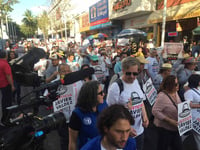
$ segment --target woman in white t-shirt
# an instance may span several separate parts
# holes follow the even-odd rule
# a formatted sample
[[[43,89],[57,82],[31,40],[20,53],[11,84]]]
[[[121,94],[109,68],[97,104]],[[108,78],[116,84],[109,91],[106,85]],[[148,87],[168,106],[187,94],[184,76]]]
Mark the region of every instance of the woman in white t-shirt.
[[[200,150],[200,133],[199,133],[197,128],[195,126],[196,123],[199,124],[200,116],[200,90],[198,88],[200,85],[200,75],[196,74],[193,74],[189,77],[188,82],[188,86],[190,89],[185,92],[184,95],[185,100],[191,101],[190,102],[190,106],[192,109],[192,113],[193,129],[194,129],[193,133],[195,141],[196,141],[197,149]]]

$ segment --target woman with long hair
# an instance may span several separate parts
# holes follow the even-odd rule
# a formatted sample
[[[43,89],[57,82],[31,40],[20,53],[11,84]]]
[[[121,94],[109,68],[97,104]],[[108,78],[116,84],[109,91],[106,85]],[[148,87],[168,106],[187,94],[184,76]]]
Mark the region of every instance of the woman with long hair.
[[[154,123],[158,130],[158,145],[157,149],[160,150],[168,150],[169,146],[172,150],[182,150],[182,143],[180,135],[179,137],[178,126],[178,111],[177,107],[178,103],[182,103],[181,102],[180,98],[177,92],[179,88],[179,86],[177,78],[173,75],[169,75],[164,79],[162,83],[155,103],[153,107],[152,112],[154,116]]]
[[[104,102],[103,98],[104,96],[100,83],[97,81],[87,81],[82,87],[79,93],[75,110],[74,110],[70,119],[69,126],[69,150],[74,150],[81,149],[82,146],[88,142],[88,140],[93,138],[99,135],[98,130],[96,126],[96,121],[97,117],[102,110],[107,106]]]

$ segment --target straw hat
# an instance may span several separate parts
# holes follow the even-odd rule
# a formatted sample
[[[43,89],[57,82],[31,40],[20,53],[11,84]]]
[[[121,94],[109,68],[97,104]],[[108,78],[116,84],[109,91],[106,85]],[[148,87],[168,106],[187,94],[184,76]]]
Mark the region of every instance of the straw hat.
[[[140,63],[145,64],[149,63],[145,58],[144,56],[138,56],[140,57],[136,57],[136,58]]]
[[[173,66],[169,63],[163,63],[161,67],[161,69],[171,69],[172,67]]]
[[[187,53],[186,52],[183,56],[183,58],[187,58],[191,56]]]
[[[184,64],[193,63],[197,63],[196,59],[193,57],[187,57],[189,58],[185,58],[183,61]]]

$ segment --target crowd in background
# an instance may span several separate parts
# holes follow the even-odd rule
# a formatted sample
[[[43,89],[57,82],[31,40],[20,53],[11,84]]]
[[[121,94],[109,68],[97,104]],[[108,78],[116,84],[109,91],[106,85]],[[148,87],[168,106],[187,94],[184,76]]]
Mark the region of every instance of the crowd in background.
[[[93,75],[89,76],[82,81],[74,83],[70,85],[66,85],[67,88],[73,89],[74,111],[62,110],[67,119],[67,123],[58,129],[62,149],[68,149],[73,150],[80,149],[91,139],[99,135],[96,125],[97,119],[102,110],[115,104],[119,104],[123,105],[130,111],[135,123],[127,132],[136,140],[136,144],[137,150],[142,150],[149,149],[153,150],[159,149],[166,150],[170,147],[175,150],[183,150],[182,142],[178,132],[177,123],[177,104],[187,100],[191,101],[191,109],[200,109],[200,101],[199,97],[200,93],[200,75],[197,74],[200,69],[200,42],[189,44],[184,36],[183,43],[184,49],[182,53],[183,57],[176,60],[170,60],[163,57],[163,53],[154,48],[148,46],[149,42],[141,40],[137,43],[133,41],[125,44],[119,45],[115,42],[111,44],[104,41],[99,42],[85,46],[81,46],[80,43],[72,42],[65,44],[55,41],[50,42],[38,41],[20,41],[14,45],[10,45],[9,41],[6,42],[5,49],[7,56],[2,55],[0,59],[7,59],[8,63],[17,58],[22,57],[34,47],[43,49],[46,53],[45,57],[40,58],[38,62],[34,64],[33,72],[37,73],[43,83],[49,83],[63,78],[67,74],[87,68],[91,67],[95,70]],[[1,80],[8,80],[7,76],[2,79],[4,66],[0,68],[0,87],[1,91],[11,83],[12,90],[8,90],[12,95],[12,102],[3,106],[3,116],[5,113],[5,107],[11,105],[11,103],[20,103],[21,84],[13,78],[13,83],[7,82],[7,85],[2,85]],[[150,105],[143,90],[143,85],[148,79],[152,79],[152,84],[155,88],[158,94],[154,106]],[[200,149],[200,135],[195,132],[193,132],[198,149]],[[126,144],[128,137],[122,140],[123,144],[114,148],[123,148]],[[119,77],[123,86],[122,92],[116,81]],[[137,114],[134,110],[134,106],[140,104]],[[4,116],[2,123],[8,124],[5,118],[9,116]],[[91,120],[84,120],[86,116],[90,116]],[[122,138],[125,131],[119,131]],[[105,149],[109,147],[108,145],[100,145]],[[10,95],[6,91],[3,96]],[[195,75],[195,81],[190,77]],[[110,132],[108,128],[104,133]],[[113,143],[121,142],[119,139]],[[60,88],[60,94],[62,90],[64,86]],[[2,99],[2,104],[6,101]],[[11,72],[5,72],[11,75]],[[193,104],[194,101],[199,104]],[[111,137],[105,140],[111,140]],[[193,85],[196,80],[197,84]]]

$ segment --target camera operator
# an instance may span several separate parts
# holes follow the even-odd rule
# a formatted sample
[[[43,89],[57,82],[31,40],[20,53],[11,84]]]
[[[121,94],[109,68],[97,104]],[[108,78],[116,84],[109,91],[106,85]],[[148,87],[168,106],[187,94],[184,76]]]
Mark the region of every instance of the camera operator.
[[[2,113],[3,115],[1,121],[4,125],[8,125],[9,121],[9,114],[5,107],[7,107],[12,105],[12,92],[15,90],[13,80],[11,68],[8,63],[7,60],[8,55],[7,55],[6,51],[1,50],[0,53],[0,89],[2,93],[2,101],[1,99],[2,107]]]
[[[71,115],[71,114],[74,109],[79,91],[82,86],[82,81],[77,81],[77,82],[67,85],[59,85],[58,89],[57,90],[58,98],[55,102],[54,100],[54,111],[60,111],[64,113],[66,120],[58,129],[58,133],[60,137],[61,150],[67,150],[68,148],[69,139],[68,128],[69,119]],[[71,70],[69,65],[67,64],[60,64],[58,67],[58,71],[60,79],[63,79],[65,75],[71,73]],[[64,101],[62,104],[58,101]],[[59,107],[59,109],[58,109],[55,107]],[[66,104],[65,106],[63,105]]]
[[[58,55],[55,53],[53,54],[52,54],[51,58],[50,56],[51,62],[46,71],[45,78],[46,76],[46,83],[48,83],[56,79],[58,74],[59,74],[58,71],[58,67],[60,59]]]

